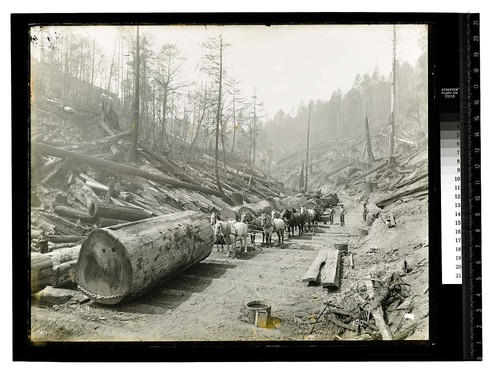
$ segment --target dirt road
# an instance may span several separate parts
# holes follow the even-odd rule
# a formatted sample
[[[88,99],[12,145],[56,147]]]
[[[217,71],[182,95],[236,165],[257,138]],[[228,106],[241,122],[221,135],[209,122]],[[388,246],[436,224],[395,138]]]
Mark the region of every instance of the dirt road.
[[[320,286],[309,286],[300,280],[320,250],[338,243],[354,243],[358,240],[362,226],[360,205],[356,207],[353,200],[343,196],[342,200],[347,209],[346,226],[341,228],[338,215],[333,226],[321,223],[315,233],[306,233],[300,237],[288,238],[280,249],[273,240],[273,247],[261,247],[257,238],[257,246],[238,258],[227,258],[225,253],[213,251],[209,257],[156,289],[148,295],[125,305],[108,307],[89,302],[84,304],[72,303],[48,307],[32,306],[32,341],[111,341],[144,340],[153,341],[216,340],[302,340],[308,336],[311,325],[324,303],[337,293]],[[271,304],[272,328],[258,328],[248,322],[245,304],[254,300],[265,300]]]
[[[122,306],[104,306],[91,302],[81,303],[74,301],[52,306],[32,306],[32,341],[207,341],[324,340],[339,339],[325,320],[316,321],[326,301],[333,301],[341,307],[360,281],[374,277],[386,277],[393,272],[401,272],[401,263],[406,260],[408,267],[403,279],[411,288],[413,304],[410,310],[414,317],[399,322],[400,330],[413,326],[417,329],[408,339],[428,339],[428,246],[427,242],[428,224],[427,202],[423,201],[400,202],[391,206],[389,211],[397,217],[397,227],[389,228],[378,218],[370,228],[362,221],[362,206],[346,195],[340,197],[347,210],[345,227],[341,227],[337,214],[334,225],[320,223],[318,231],[286,240],[283,246],[249,248],[249,252],[237,258],[227,258],[225,254],[214,250],[208,258],[155,289],[150,294]],[[300,280],[322,247],[332,248],[335,243],[348,243],[356,267],[350,268],[345,256],[341,270],[341,286],[339,290],[331,290],[318,286],[310,286]],[[259,328],[248,322],[245,304],[255,300],[265,300],[271,304],[272,328]]]

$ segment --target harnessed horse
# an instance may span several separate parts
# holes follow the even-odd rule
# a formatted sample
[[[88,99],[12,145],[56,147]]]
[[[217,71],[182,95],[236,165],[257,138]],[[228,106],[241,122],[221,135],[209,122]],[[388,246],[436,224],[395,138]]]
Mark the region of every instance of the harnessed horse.
[[[299,236],[303,234],[303,230],[304,226],[305,216],[299,213],[297,213],[295,209],[291,208],[292,209],[285,209],[281,214],[282,219],[283,219],[288,227],[288,234],[290,238],[290,231],[292,236],[294,236],[295,228],[297,226]]]
[[[278,243],[282,245],[284,238],[285,224],[284,220],[280,219],[273,219],[268,215],[262,214],[260,218],[262,228],[264,232],[266,239],[266,244],[271,245],[272,239],[272,232],[276,232],[278,236]]]
[[[230,222],[218,221],[216,222],[214,232],[215,234],[223,237],[228,245],[228,252],[227,257],[230,257],[231,253],[229,245],[232,244],[234,254],[236,255],[236,243],[239,239],[240,243],[239,249],[241,253],[241,248],[244,243],[244,253],[247,253],[247,245],[246,238],[248,234],[248,228],[247,224],[239,222],[235,222],[232,225]]]
[[[254,217],[251,213],[247,211],[243,211],[240,222],[247,224],[250,231],[251,240],[251,244],[255,246],[255,232],[261,230],[260,219],[256,217]],[[264,233],[262,233],[262,244],[264,244]]]
[[[313,234],[315,230],[316,225],[317,226],[318,222],[322,220],[320,211],[318,206],[314,206],[316,207],[312,209],[306,209],[305,207],[301,207],[301,213],[305,215],[306,221],[308,225],[308,231],[311,231],[311,226],[312,224]]]
[[[214,243],[217,247],[216,251],[219,252],[223,252],[224,250],[224,240],[223,236],[215,234],[215,226],[217,222],[221,220],[220,216],[214,212],[212,212],[210,219],[210,223],[212,228],[214,232]],[[220,250],[218,245],[222,245],[222,249]]]

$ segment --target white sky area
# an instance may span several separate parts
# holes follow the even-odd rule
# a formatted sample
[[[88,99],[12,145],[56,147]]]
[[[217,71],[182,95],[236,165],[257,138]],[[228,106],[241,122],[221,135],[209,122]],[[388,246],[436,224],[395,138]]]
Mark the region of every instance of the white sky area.
[[[226,54],[224,64],[231,76],[239,80],[246,96],[251,96],[255,87],[259,99],[267,109],[270,119],[280,108],[289,114],[293,108],[297,108],[303,99],[306,104],[310,100],[328,100],[334,90],[340,89],[345,93],[351,88],[356,74],[372,74],[375,66],[379,67],[382,75],[389,76],[391,70],[392,54],[392,25],[281,25],[275,26],[232,25],[228,26],[140,26],[140,32],[150,34],[154,40],[153,49],[158,49],[162,45],[167,43],[176,44],[188,59],[184,64],[183,71],[187,79],[196,79],[201,76],[196,70],[202,51],[200,44],[209,38],[222,34],[224,41],[230,44]],[[426,30],[426,25],[397,25],[397,58],[414,66],[422,51],[418,44],[419,35]],[[74,32],[81,32],[92,38],[95,32],[96,41],[111,58],[118,30],[116,26],[75,26]]]

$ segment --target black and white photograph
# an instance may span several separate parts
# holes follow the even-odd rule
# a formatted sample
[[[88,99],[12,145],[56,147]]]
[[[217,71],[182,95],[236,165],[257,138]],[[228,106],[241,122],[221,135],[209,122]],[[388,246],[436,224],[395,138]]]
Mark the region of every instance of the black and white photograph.
[[[31,295],[28,340],[35,344],[70,342],[337,342],[426,341],[430,339],[429,277],[429,27],[424,23],[182,24],[75,24],[31,25],[29,46],[30,186],[29,278]]]

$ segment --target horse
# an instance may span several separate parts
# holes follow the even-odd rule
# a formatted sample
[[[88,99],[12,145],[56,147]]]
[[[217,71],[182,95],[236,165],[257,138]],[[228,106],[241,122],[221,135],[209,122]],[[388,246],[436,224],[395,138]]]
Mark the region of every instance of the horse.
[[[242,214],[240,222],[244,223],[248,225],[250,231],[252,231],[250,235],[251,237],[251,242],[254,246],[255,244],[255,231],[260,231],[261,229],[260,221],[258,217],[254,217],[251,213],[245,210]],[[262,232],[262,244],[264,244],[265,236],[264,232],[263,234]]]
[[[269,215],[263,214],[260,217],[261,225],[266,237],[266,243],[271,246],[272,238],[272,233],[276,231],[278,238],[278,243],[281,245],[284,239],[285,223],[283,219],[272,219]]]
[[[214,243],[217,247],[216,251],[219,252],[223,252],[224,250],[224,246],[225,242],[223,236],[219,235],[216,234],[215,229],[216,222],[221,220],[220,216],[214,212],[212,212],[210,219],[210,223],[212,228],[214,232]],[[219,245],[223,246],[221,247],[223,248],[219,249]]]
[[[292,236],[294,236],[295,228],[296,226],[298,229],[298,234],[299,236],[303,234],[305,216],[301,214],[296,212],[296,211],[292,206],[292,208],[284,210],[281,214],[282,219],[284,220],[288,227],[288,234],[290,238],[290,231]]]
[[[218,221],[215,225],[215,234],[223,237],[228,245],[228,252],[227,257],[231,257],[231,253],[229,245],[232,244],[233,252],[236,257],[236,243],[239,239],[240,243],[239,252],[241,252],[241,248],[244,243],[244,253],[247,253],[247,244],[246,240],[248,233],[248,228],[247,224],[239,222],[234,222],[234,225],[228,222],[222,221]]]
[[[312,224],[313,234],[314,232],[318,222],[322,220],[319,206],[316,206],[312,209],[306,209],[305,207],[301,207],[301,212],[304,216],[305,214],[306,221],[308,225],[308,231],[311,231],[311,226]]]

